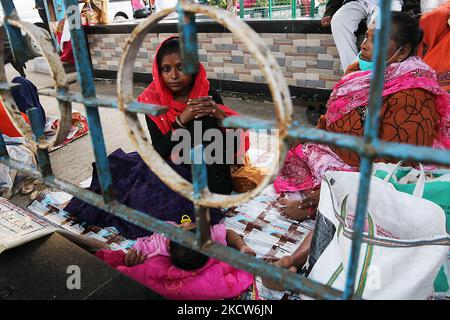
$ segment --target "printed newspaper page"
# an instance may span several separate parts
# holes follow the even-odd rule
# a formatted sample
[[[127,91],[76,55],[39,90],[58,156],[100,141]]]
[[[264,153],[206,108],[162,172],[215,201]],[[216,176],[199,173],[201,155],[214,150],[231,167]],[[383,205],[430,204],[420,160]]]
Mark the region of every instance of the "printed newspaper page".
[[[6,199],[0,197],[0,253],[7,249],[9,249],[52,233],[57,229],[56,227],[29,212],[14,205]]]

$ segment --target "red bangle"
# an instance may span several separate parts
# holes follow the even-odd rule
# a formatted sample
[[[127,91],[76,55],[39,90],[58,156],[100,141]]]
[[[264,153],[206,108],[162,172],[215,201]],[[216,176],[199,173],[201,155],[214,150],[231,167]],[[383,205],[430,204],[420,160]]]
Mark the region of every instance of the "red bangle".
[[[309,207],[308,210],[307,218],[310,219],[314,218],[316,213],[313,208],[314,207]]]

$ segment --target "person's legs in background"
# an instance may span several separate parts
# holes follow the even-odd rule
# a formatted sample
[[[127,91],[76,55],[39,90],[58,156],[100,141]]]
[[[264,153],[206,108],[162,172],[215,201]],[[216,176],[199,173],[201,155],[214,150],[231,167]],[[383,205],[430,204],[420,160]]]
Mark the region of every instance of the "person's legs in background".
[[[27,110],[32,108],[36,108],[38,112],[39,116],[40,123],[44,129],[46,122],[46,118],[45,111],[40,102],[38,92],[36,86],[32,82],[25,78],[21,77],[15,77],[11,82],[21,85],[12,91],[12,95],[19,109],[23,114],[27,114]]]
[[[357,38],[355,33],[361,20],[369,18],[369,8],[366,2],[361,0],[357,0],[348,3],[341,7],[333,16],[331,23],[331,27],[333,36],[339,55],[341,61],[341,65],[344,72],[350,64],[354,62],[358,53],[357,44]]]

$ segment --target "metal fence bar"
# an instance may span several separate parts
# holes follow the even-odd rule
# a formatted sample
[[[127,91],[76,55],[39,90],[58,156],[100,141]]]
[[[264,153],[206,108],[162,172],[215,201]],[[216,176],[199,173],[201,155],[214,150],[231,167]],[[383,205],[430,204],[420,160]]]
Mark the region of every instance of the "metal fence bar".
[[[297,15],[297,0],[292,0],[291,3],[291,15],[293,19],[295,19]]]
[[[265,263],[230,248],[218,245],[209,241],[209,220],[208,209],[204,207],[196,207],[195,213],[198,220],[198,231],[196,236],[117,202],[113,198],[110,188],[111,179],[98,112],[98,107],[118,108],[112,100],[96,98],[86,41],[83,30],[71,29],[71,33],[78,74],[82,88],[82,96],[63,92],[45,92],[56,96],[60,100],[84,103],[87,110],[93,145],[96,157],[97,165],[101,162],[102,171],[98,174],[104,189],[103,197],[55,177],[45,169],[46,159],[40,160],[40,171],[34,168],[9,158],[3,137],[0,137],[0,162],[42,181],[48,185],[69,193],[92,205],[100,208],[147,230],[165,234],[172,240],[212,257],[228,262],[232,265],[275,282],[284,284],[287,289],[303,293],[314,298],[334,299],[339,298],[353,298],[357,264],[361,243],[361,237],[370,185],[372,160],[379,156],[395,158],[406,158],[433,163],[450,165],[450,152],[428,148],[379,141],[377,137],[378,127],[378,115],[381,105],[381,92],[384,82],[384,62],[386,58],[386,46],[390,33],[390,0],[382,0],[381,5],[382,17],[382,28],[376,33],[375,50],[375,67],[371,88],[368,117],[366,121],[364,137],[354,137],[331,133],[311,128],[302,128],[297,122],[288,128],[289,120],[285,120],[286,124],[282,129],[288,130],[289,136],[338,146],[354,150],[361,155],[360,173],[361,177],[351,254],[345,291],[341,292],[301,276]],[[195,21],[191,14],[184,14],[183,9],[179,3],[178,8],[181,12],[180,30],[184,42],[182,49],[185,62],[193,68],[198,62],[196,36]],[[193,164],[192,171],[194,204],[200,199],[207,188],[206,167],[202,160],[199,164]],[[255,125],[250,123],[251,118],[234,117],[226,119],[225,123],[255,129]],[[132,112],[164,112],[164,109],[153,106],[146,107],[136,103]],[[43,134],[33,120],[36,111],[30,111],[32,126],[37,141]],[[260,127],[272,126],[273,122],[257,120]],[[12,0],[1,0],[1,4],[14,8]],[[65,0],[66,7],[77,5],[75,0]],[[240,0],[240,16],[244,16],[244,1]],[[193,151],[202,154],[202,145]],[[126,112],[130,112],[128,104]]]
[[[6,146],[3,136],[3,135],[0,130],[0,158],[8,160],[9,158],[8,152]]]
[[[27,60],[26,50],[26,46],[20,29],[12,26],[8,23],[7,19],[17,17],[17,12],[14,5],[12,1],[6,0],[1,0],[1,4],[3,8],[4,14],[4,19],[3,23],[10,43],[11,49],[12,54],[15,62],[19,65],[24,65]]]
[[[101,191],[106,202],[113,201],[112,181],[103,134],[101,127],[101,123],[98,109],[86,107],[88,125],[90,129],[90,134],[94,152]],[[88,99],[92,99],[96,97],[92,68],[87,45],[86,37],[82,27],[71,23],[70,28],[71,39],[78,78],[82,90],[82,94],[85,99],[84,103],[87,107],[89,104]],[[80,21],[80,13],[77,0],[64,0],[65,8],[75,8],[66,12],[68,13],[71,11],[72,15],[67,19],[70,21]]]
[[[45,139],[44,134],[44,128],[41,122],[40,116],[38,112],[37,108],[31,108],[27,110],[28,119],[29,118],[35,141],[38,142]],[[47,177],[53,175],[50,161],[48,153],[48,150],[37,147],[37,163],[40,171],[43,177]]]
[[[239,14],[241,19],[244,19],[244,0],[239,0]]]
[[[391,0],[379,0],[380,10],[381,28],[376,28],[374,48],[374,69],[372,75],[371,88],[370,88],[368,109],[364,129],[364,140],[369,144],[378,139],[379,120],[379,116],[382,103],[382,93],[384,85],[384,77],[386,62],[387,50],[391,32]],[[373,158],[365,155],[361,158],[360,169],[360,180],[354,227],[350,257],[348,264],[347,279],[343,298],[348,299],[352,297],[354,293],[355,278],[358,265],[361,244],[361,240],[366,214],[372,169],[372,162]]]
[[[60,91],[48,88],[38,90],[39,94],[45,96],[53,97],[61,101],[69,102],[73,102],[82,104],[86,102],[85,108],[100,108],[98,107],[107,108],[118,109],[117,99],[106,98],[98,97],[85,99],[82,94],[78,93]],[[167,108],[163,107],[159,105],[155,105],[134,101],[129,104],[128,112],[143,113],[153,115],[158,115],[162,114],[166,112]],[[0,85],[0,89],[2,89],[1,84]]]
[[[56,21],[57,19],[54,11],[54,7],[53,6],[49,6],[48,0],[44,0],[43,2],[46,14],[47,20],[48,21]],[[51,33],[51,35],[52,41],[55,47],[57,52],[59,53],[61,52],[61,48],[59,43],[57,39],[53,33]],[[51,0],[53,2],[54,4],[53,0]],[[50,13],[52,12],[53,14]]]
[[[272,11],[273,7],[272,9],[273,4],[273,0],[269,0],[269,7],[268,18],[271,19],[272,19]]]
[[[360,154],[368,155],[372,157],[377,156],[381,158],[387,158],[411,160],[419,162],[431,163],[450,166],[450,150],[435,149],[428,147],[419,146],[376,140],[369,143],[365,141],[363,137],[359,137],[325,131],[314,128],[304,127],[299,124],[294,122],[289,129],[288,133],[290,137],[334,146],[341,148],[353,150]],[[234,116],[226,118],[223,122],[226,127],[244,128],[251,129],[272,129],[276,128],[275,122],[268,120],[259,120],[252,117]]]
[[[177,5],[177,9],[179,16],[178,29],[180,36],[180,41],[182,57],[183,68],[183,72],[189,74],[195,74],[198,70],[198,66],[199,60],[198,53],[197,26],[195,22],[195,14],[185,12],[180,5],[183,3],[193,3],[193,0],[179,0]]]
[[[310,17],[314,17],[315,15],[315,0],[311,0],[310,3]]]
[[[194,193],[194,199],[197,200],[202,197],[202,192],[208,188],[207,170],[203,158],[203,151],[204,149],[202,144],[201,144],[194,147],[191,152],[191,165],[192,177]],[[210,242],[210,225],[209,208],[203,206],[199,206],[195,205],[196,224],[197,232],[196,236],[197,240],[198,247],[201,248],[206,244]]]
[[[180,40],[182,56],[183,72],[190,74],[197,73],[199,60],[198,54],[197,31],[197,27],[195,21],[195,14],[185,12],[181,6],[182,3],[193,3],[193,0],[180,0],[177,5],[177,9],[179,16],[178,30],[180,35]],[[192,151],[192,162],[191,166],[192,174],[192,181],[194,192],[194,199],[198,200],[202,198],[202,192],[208,188],[207,183],[207,177],[206,166],[203,160],[203,145],[196,145]],[[199,249],[210,242],[210,229],[209,208],[195,205],[196,227],[197,231],[196,236],[196,243]]]

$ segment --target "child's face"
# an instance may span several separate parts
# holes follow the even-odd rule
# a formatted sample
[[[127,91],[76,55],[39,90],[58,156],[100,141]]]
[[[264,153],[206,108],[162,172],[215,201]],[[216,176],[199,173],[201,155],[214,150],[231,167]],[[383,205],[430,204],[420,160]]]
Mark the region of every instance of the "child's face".
[[[192,79],[192,75],[185,74],[182,72],[181,55],[178,53],[172,53],[167,55],[162,58],[160,70],[161,70],[161,75],[165,83],[170,90],[175,93],[182,93],[189,90],[189,87]]]

